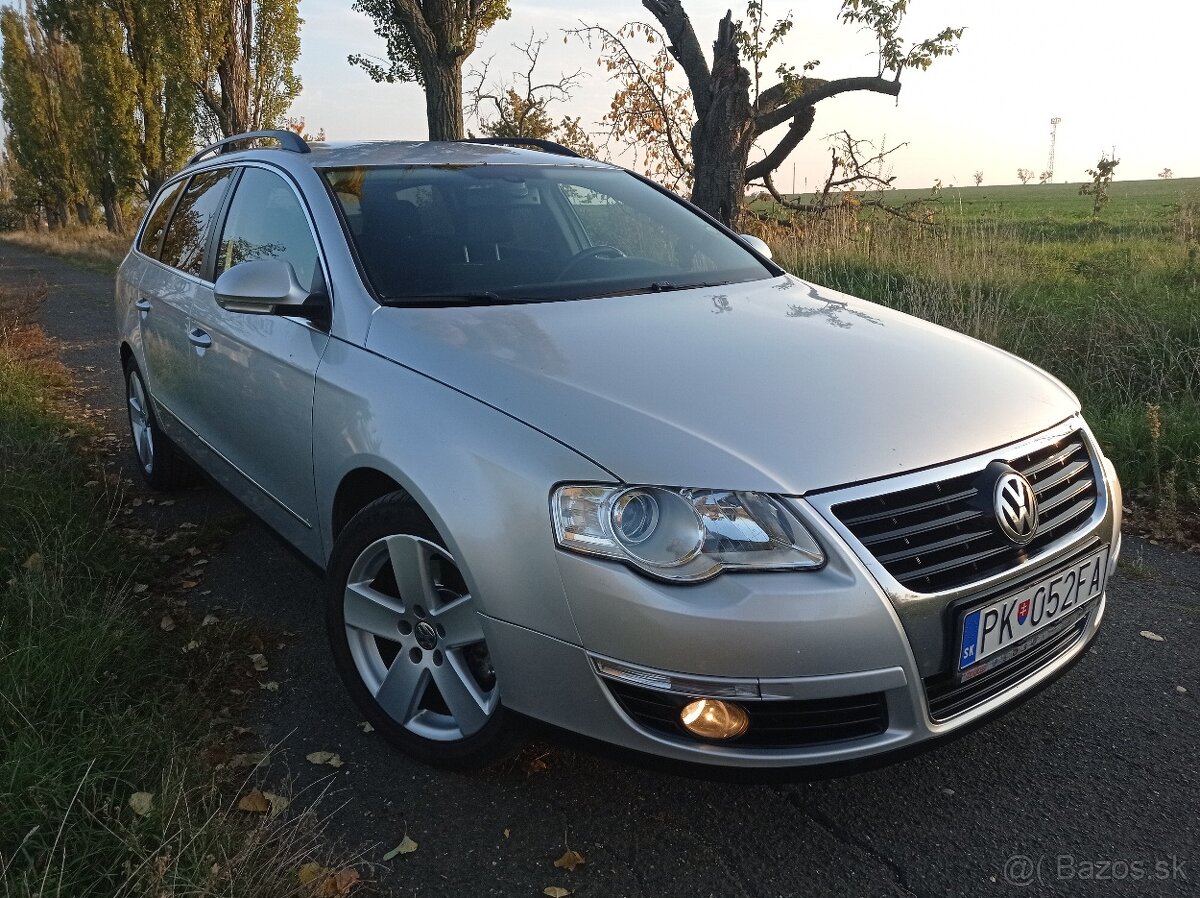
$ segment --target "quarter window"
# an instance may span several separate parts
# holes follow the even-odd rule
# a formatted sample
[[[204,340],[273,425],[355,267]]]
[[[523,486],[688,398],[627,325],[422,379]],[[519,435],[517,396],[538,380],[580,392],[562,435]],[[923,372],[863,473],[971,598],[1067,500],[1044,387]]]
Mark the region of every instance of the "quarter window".
[[[171,220],[164,239],[161,257],[163,262],[189,274],[202,277],[205,266],[205,253],[212,222],[223,201],[232,173],[232,169],[217,169],[199,173],[192,177]]]
[[[305,213],[294,191],[282,177],[260,168],[246,168],[234,194],[220,243],[216,274],[243,262],[262,259],[277,259],[291,263],[299,284],[312,291],[317,271],[317,248]]]
[[[184,181],[180,180],[161,192],[147,216],[146,224],[138,248],[140,252],[153,258],[158,258],[159,249],[169,216],[177,198],[183,187]]]

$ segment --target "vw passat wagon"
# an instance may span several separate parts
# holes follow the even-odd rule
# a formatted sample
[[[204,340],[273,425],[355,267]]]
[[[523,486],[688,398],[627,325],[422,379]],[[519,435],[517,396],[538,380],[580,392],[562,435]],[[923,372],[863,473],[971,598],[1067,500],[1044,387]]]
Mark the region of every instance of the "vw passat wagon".
[[[277,149],[243,137],[209,148],[159,191],[117,276],[116,304],[136,461],[152,487],[172,489],[200,467],[327,573],[326,614],[332,653],[350,696],[377,730],[409,754],[436,764],[473,764],[496,758],[522,716],[655,757],[724,768],[833,767],[929,744],[1015,702],[1066,669],[1096,636],[1120,542],[1121,488],[1068,390],[1047,373],[981,342],[795,278],[773,263],[765,243],[732,233],[676,196],[625,170],[558,152],[479,142],[312,144],[276,131]]]

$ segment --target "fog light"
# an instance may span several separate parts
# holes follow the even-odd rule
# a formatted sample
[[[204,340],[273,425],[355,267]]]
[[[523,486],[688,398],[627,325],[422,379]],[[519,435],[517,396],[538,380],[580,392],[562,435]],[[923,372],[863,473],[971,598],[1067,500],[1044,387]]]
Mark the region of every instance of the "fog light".
[[[680,720],[684,727],[692,734],[706,739],[731,739],[744,733],[748,726],[749,721],[747,713],[738,705],[714,699],[699,699],[691,702],[681,709]]]

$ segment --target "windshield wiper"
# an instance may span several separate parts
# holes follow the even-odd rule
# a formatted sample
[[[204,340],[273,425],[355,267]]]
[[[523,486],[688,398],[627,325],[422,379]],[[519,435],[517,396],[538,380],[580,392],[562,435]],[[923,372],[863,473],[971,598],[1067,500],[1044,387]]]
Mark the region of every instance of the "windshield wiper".
[[[709,288],[727,285],[730,281],[718,282],[707,282],[680,284],[673,283],[673,282],[664,281],[662,282],[654,282],[649,285],[650,292],[670,292],[690,289]]]
[[[476,292],[457,294],[434,294],[419,296],[409,296],[381,297],[382,304],[389,306],[416,307],[420,308],[433,307],[459,307],[482,306],[501,304],[513,300],[507,300],[495,292],[481,291]]]

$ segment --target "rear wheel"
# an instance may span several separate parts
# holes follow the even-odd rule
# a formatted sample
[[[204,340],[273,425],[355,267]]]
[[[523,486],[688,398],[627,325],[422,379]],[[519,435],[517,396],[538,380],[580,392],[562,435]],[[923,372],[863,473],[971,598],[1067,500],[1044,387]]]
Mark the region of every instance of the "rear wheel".
[[[172,491],[190,485],[194,478],[194,470],[187,459],[160,429],[147,388],[136,363],[131,360],[125,364],[125,376],[127,391],[127,408],[135,460],[142,475],[150,486],[160,491]]]
[[[334,545],[327,581],[327,622],[334,659],[352,697],[375,729],[403,750],[424,762],[446,766],[479,766],[501,759],[511,746],[509,730],[475,602],[456,565],[433,526],[406,493],[394,493],[367,506],[347,524]]]

